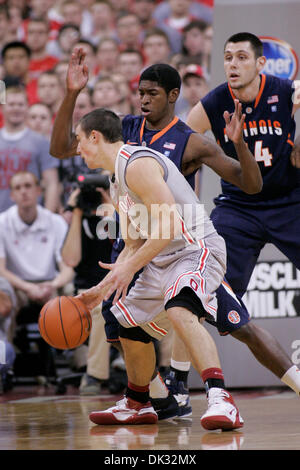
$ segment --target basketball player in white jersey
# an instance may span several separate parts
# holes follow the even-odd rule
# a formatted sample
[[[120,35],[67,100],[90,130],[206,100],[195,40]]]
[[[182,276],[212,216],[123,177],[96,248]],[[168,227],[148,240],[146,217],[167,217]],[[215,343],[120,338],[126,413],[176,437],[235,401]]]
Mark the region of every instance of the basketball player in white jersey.
[[[149,424],[157,422],[157,415],[149,400],[149,385],[155,366],[156,358],[152,338],[162,339],[171,324],[187,348],[194,366],[205,382],[208,396],[208,409],[201,419],[202,426],[206,429],[235,429],[243,426],[243,421],[230,393],[225,390],[224,379],[214,341],[200,322],[200,318],[215,318],[217,309],[215,291],[222,281],[226,268],[226,251],[224,241],[217,233],[194,192],[174,164],[166,156],[148,148],[123,145],[121,121],[113,112],[97,108],[82,119],[76,129],[78,144],[77,150],[90,168],[104,168],[112,173],[112,195],[119,213],[125,247],[115,264],[99,264],[111,271],[102,282],[79,297],[91,308],[115,292],[113,312],[120,324],[120,338],[123,349],[128,379],[128,386],[124,399],[108,410],[92,412],[89,419],[97,424]],[[237,186],[243,184],[243,174],[240,163],[228,157],[210,154],[210,167]],[[239,145],[244,146],[242,134],[244,117],[237,102],[233,119],[232,140]],[[251,192],[261,191],[261,176],[257,165],[257,177],[252,180]],[[127,288],[135,273],[144,269],[127,296]],[[253,156],[245,146],[242,158],[248,160],[253,166]],[[210,380],[204,380],[208,373]],[[229,116],[225,119],[230,122]]]

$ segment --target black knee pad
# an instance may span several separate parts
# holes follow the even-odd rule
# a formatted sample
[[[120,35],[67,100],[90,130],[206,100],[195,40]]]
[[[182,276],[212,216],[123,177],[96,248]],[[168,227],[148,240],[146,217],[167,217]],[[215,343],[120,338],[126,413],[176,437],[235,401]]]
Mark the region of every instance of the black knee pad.
[[[119,334],[120,338],[126,338],[135,341],[139,341],[145,343],[149,343],[153,341],[153,338],[141,328],[139,327],[126,328],[121,325],[119,325]]]
[[[205,317],[210,317],[209,313],[205,310],[201,301],[195,293],[192,288],[184,287],[175,297],[169,300],[165,306],[166,310],[173,307],[181,307],[185,308],[198,317],[199,319]]]

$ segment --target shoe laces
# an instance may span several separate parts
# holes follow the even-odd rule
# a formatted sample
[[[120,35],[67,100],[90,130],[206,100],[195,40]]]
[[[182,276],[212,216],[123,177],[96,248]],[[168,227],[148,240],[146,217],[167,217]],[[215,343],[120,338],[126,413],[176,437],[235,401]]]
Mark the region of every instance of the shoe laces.
[[[209,390],[207,397],[208,399],[208,404],[209,406],[216,405],[224,403],[224,399],[227,402],[230,397],[230,396],[227,391],[226,391],[223,389],[215,387],[214,387],[210,389]]]

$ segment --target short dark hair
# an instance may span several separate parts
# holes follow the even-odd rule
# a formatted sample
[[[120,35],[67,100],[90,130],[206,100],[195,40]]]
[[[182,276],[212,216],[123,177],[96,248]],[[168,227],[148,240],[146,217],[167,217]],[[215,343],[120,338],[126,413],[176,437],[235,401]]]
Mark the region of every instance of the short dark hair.
[[[141,51],[136,49],[128,48],[126,49],[124,49],[119,52],[119,57],[126,54],[133,54],[137,56],[139,56],[141,63],[144,63],[144,57]]]
[[[153,36],[159,36],[164,38],[169,47],[170,47],[170,40],[166,32],[158,27],[154,27],[150,29],[145,31],[144,40],[144,42],[149,38]]]
[[[64,23],[60,28],[58,32],[58,37],[60,37],[63,32],[68,29],[71,29],[76,30],[80,35],[80,28],[76,25],[73,23]]]
[[[183,33],[184,35],[187,31],[188,32],[193,29],[197,29],[201,31],[202,32],[204,32],[208,25],[208,23],[203,20],[199,19],[195,20],[194,20],[187,24],[183,29]]]
[[[2,50],[2,59],[6,58],[5,57],[6,52],[10,49],[20,48],[24,49],[29,59],[31,55],[31,50],[27,44],[21,41],[12,41],[10,42],[5,44],[5,45]]]
[[[94,54],[95,54],[97,49],[96,48],[96,47],[92,42],[88,40],[83,38],[80,38],[76,41],[75,46],[77,46],[79,44],[84,44],[90,47]]]
[[[136,18],[138,23],[141,23],[140,19],[138,15],[132,11],[126,10],[122,10],[118,15],[116,19],[116,23],[118,26],[119,21],[126,17],[131,16],[135,17]]]
[[[173,67],[167,64],[154,64],[149,67],[142,72],[139,82],[143,80],[147,80],[155,82],[166,91],[167,94],[175,88],[181,89],[181,79],[179,74],[177,70]]]
[[[255,56],[256,59],[262,56],[263,56],[263,44],[261,41],[258,37],[251,33],[245,32],[240,32],[242,33],[237,33],[231,36],[225,43],[224,47],[224,51],[225,51],[226,45],[230,42],[236,43],[239,42],[250,42],[252,48],[254,52]]]
[[[122,128],[121,120],[113,111],[103,108],[98,108],[84,115],[79,122],[82,129],[86,135],[88,137],[93,130],[99,131],[108,142],[113,143],[120,141],[123,141]]]
[[[58,83],[59,82],[60,84],[60,79],[58,75],[54,69],[48,69],[50,70],[45,70],[42,72],[40,74],[37,80],[38,84],[39,84],[41,78],[45,77],[46,76],[55,77]]]

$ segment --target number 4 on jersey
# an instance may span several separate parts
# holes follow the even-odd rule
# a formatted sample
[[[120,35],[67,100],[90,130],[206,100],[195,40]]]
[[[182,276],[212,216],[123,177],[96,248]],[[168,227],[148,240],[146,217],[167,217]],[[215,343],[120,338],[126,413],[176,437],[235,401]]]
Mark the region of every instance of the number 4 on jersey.
[[[257,162],[264,162],[264,166],[266,167],[268,166],[272,166],[272,160],[273,156],[272,155],[267,147],[263,148],[262,145],[262,141],[256,141],[255,144],[254,155]]]

